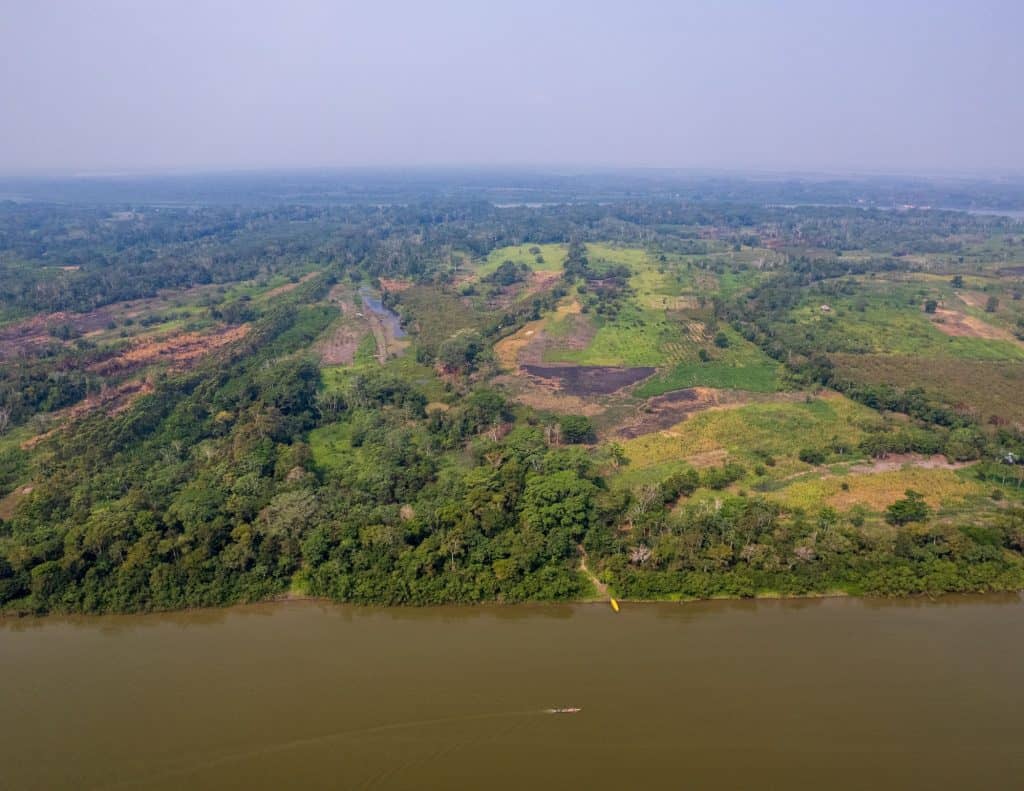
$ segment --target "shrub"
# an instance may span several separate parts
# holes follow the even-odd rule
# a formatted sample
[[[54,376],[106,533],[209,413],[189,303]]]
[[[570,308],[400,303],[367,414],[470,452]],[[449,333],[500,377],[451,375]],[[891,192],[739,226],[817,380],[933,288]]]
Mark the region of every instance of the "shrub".
[[[912,522],[921,522],[926,520],[931,512],[922,495],[916,491],[907,489],[904,498],[893,503],[886,509],[885,518],[888,523],[895,525],[902,525]]]
[[[820,465],[825,463],[827,457],[824,451],[817,449],[810,449],[806,448],[800,450],[798,456],[800,461],[813,465]]]
[[[568,415],[560,418],[559,423],[564,441],[571,444],[580,444],[593,442],[595,439],[595,435],[592,423],[586,416],[578,415]]]

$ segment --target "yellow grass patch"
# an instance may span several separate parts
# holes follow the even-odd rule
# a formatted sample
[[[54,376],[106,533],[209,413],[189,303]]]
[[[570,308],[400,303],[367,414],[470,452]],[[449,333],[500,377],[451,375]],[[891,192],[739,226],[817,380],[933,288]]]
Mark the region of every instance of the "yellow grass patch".
[[[864,436],[857,421],[872,415],[871,411],[837,394],[831,393],[808,402],[772,402],[751,404],[734,408],[714,408],[696,415],[664,431],[642,436],[624,443],[625,453],[634,467],[645,467],[676,460],[684,460],[716,450],[724,450],[730,455],[750,457],[756,449],[781,457],[794,457],[804,447],[818,448],[826,446],[835,439],[853,445]]]
[[[828,505],[844,512],[855,505],[862,505],[874,511],[882,511],[889,505],[902,497],[908,488],[922,493],[931,508],[952,507],[961,505],[966,497],[982,493],[983,489],[978,482],[963,479],[952,470],[909,466],[899,470],[870,473],[840,477],[828,477],[798,481],[780,491],[769,493],[769,497],[790,506],[812,509]],[[841,487],[844,482],[848,485],[847,491]]]
[[[522,350],[536,337],[537,333],[542,331],[548,321],[554,322],[563,319],[568,316],[582,313],[580,303],[574,298],[570,298],[561,302],[551,314],[535,321],[528,322],[516,332],[499,341],[494,347],[495,356],[502,368],[509,371],[515,371],[519,365],[519,357]]]

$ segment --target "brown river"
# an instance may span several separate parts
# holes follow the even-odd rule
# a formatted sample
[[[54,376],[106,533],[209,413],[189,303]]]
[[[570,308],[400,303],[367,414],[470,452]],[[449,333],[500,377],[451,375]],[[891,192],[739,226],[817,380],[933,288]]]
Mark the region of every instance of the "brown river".
[[[1001,789],[1024,789],[1024,599],[1007,596],[903,601],[816,600],[625,605],[617,615],[606,605],[412,609],[368,609],[299,602],[164,615],[0,620],[0,789],[206,789],[210,788],[455,789]],[[548,713],[571,706],[578,713]]]

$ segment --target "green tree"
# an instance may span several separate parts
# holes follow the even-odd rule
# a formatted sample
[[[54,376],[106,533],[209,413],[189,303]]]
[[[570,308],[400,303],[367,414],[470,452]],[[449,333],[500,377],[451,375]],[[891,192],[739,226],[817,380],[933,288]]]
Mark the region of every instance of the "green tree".
[[[904,497],[888,506],[885,513],[886,521],[894,525],[902,525],[912,522],[923,522],[930,516],[930,509],[921,494],[913,490],[907,489]]]
[[[583,444],[592,442],[596,439],[593,425],[588,417],[581,415],[566,415],[559,419],[562,437],[565,442],[572,444]]]

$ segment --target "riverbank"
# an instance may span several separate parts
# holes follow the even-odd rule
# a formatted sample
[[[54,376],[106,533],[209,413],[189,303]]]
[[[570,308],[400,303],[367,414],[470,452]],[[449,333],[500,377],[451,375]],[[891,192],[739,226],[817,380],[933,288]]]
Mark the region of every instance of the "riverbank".
[[[234,602],[218,606],[210,606],[111,612],[53,611],[38,613],[27,611],[0,611],[0,622],[26,619],[153,616],[213,612],[228,612],[238,608],[268,606],[287,604],[315,604],[327,606],[351,607],[368,611],[380,610],[415,611],[434,609],[460,611],[484,610],[495,608],[514,610],[518,608],[599,605],[608,606],[613,597],[620,605],[692,605],[734,602],[799,602],[841,599],[870,603],[939,602],[949,599],[984,599],[992,597],[1024,596],[1024,588],[987,591],[953,591],[937,593],[918,593],[895,596],[854,595],[841,590],[795,594],[764,590],[752,596],[719,595],[702,598],[675,596],[656,598],[624,598],[604,585],[604,590],[586,598],[559,600],[536,600],[517,602],[490,601],[469,603],[461,602],[414,604],[361,603],[337,601],[326,597],[290,592],[260,600]]]

